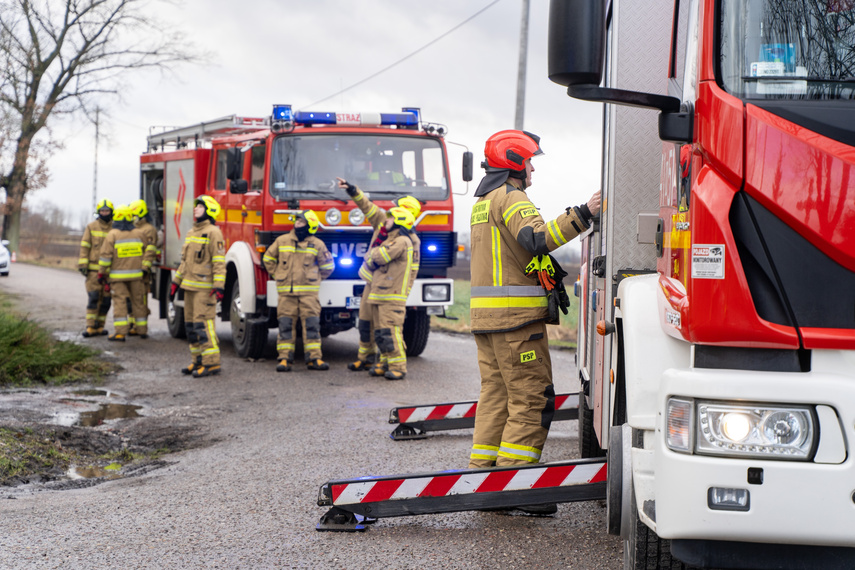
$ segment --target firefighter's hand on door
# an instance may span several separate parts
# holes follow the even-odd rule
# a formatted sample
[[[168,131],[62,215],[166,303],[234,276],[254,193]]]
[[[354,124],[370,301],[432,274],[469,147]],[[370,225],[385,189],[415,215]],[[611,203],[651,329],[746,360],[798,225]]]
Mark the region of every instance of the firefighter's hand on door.
[[[601,191],[597,190],[591,197],[587,203],[588,208],[592,216],[596,215],[600,212],[601,202]]]

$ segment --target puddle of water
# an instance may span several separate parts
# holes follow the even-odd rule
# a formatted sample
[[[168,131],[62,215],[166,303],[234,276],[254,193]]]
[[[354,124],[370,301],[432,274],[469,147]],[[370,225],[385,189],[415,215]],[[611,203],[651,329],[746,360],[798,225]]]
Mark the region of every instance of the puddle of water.
[[[108,420],[140,417],[137,411],[143,406],[120,404],[101,404],[98,410],[79,413],[80,419],[76,424],[85,427],[92,427],[100,425]]]
[[[105,468],[91,466],[85,467],[72,465],[67,472],[68,477],[72,479],[87,479],[103,477],[110,479],[116,479],[121,478],[121,474],[117,469],[109,470]]]

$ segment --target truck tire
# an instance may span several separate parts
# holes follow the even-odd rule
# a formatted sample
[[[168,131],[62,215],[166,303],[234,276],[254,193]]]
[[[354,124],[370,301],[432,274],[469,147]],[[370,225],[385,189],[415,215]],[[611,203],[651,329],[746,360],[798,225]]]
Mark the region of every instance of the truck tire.
[[[594,423],[593,410],[588,407],[584,391],[579,391],[578,417],[579,429],[579,449],[581,458],[589,458],[606,457],[606,452],[599,445],[594,428]]]
[[[430,330],[430,317],[424,309],[408,309],[403,328],[403,337],[407,347],[406,352],[407,356],[415,357],[420,355],[426,348]]]
[[[176,306],[171,300],[167,300],[167,305],[166,314],[168,329],[170,334],[173,338],[182,339],[186,338],[184,311],[183,307]]]
[[[629,536],[624,542],[624,570],[646,570],[650,569],[691,570],[695,568],[687,565],[672,556],[670,550],[670,541],[661,538],[639,519],[634,489],[631,493],[630,509]]]
[[[268,335],[268,328],[266,319],[261,319],[254,315],[242,313],[241,307],[239,281],[235,281],[232,286],[229,299],[230,305],[230,321],[234,348],[239,357],[256,359],[262,356],[267,343]]]

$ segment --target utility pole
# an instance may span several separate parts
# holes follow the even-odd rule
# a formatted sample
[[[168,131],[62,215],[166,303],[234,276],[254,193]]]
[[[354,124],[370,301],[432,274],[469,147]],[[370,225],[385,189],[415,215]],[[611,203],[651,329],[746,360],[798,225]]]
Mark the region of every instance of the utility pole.
[[[98,161],[99,131],[99,123],[100,107],[96,107],[95,113],[95,146],[94,163],[93,184],[92,207],[91,211],[95,213],[97,206],[97,183]]]
[[[523,130],[524,122],[525,96],[525,91],[529,22],[530,0],[522,0],[522,12],[520,34],[520,42],[518,71],[517,86],[516,109],[514,127],[517,130]]]

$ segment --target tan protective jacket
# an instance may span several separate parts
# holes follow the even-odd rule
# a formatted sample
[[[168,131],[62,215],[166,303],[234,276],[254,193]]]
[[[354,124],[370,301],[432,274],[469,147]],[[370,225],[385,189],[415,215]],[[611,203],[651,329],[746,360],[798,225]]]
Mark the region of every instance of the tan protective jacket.
[[[190,291],[202,291],[216,289],[224,289],[226,272],[225,265],[225,246],[222,231],[215,225],[206,219],[201,222],[196,222],[188,233],[182,248],[181,264],[173,277],[173,282],[180,285],[182,289]]]
[[[588,223],[578,208],[572,208],[546,224],[515,179],[510,179],[506,184],[480,197],[473,207],[471,217],[471,290],[470,311],[471,329],[473,333],[484,333],[508,331],[548,318],[548,307],[546,293],[535,275],[527,276],[524,270],[535,255],[544,255],[571,240],[588,227]]]
[[[353,197],[354,203],[358,206],[374,229],[365,258],[366,260],[370,258],[371,250],[371,246],[375,241],[387,218],[387,213],[369,200],[361,190],[357,187],[357,194]],[[420,257],[420,240],[415,230],[410,230],[409,236],[413,246],[413,259],[411,269],[411,275],[409,279],[409,287],[411,289],[419,271]],[[370,286],[372,276],[370,271],[361,269],[358,275],[366,281],[366,289]]]
[[[79,260],[78,264],[80,269],[86,268],[91,271],[99,271],[99,260],[101,252],[101,247],[106,237],[112,226],[112,223],[108,223],[98,218],[86,226],[80,246]]]
[[[102,245],[99,262],[100,272],[108,276],[110,282],[139,280],[143,279],[143,271],[149,272],[155,255],[148,238],[139,229],[135,228],[129,230],[113,228],[108,233]]]
[[[161,243],[159,243],[160,237],[154,226],[145,219],[142,219],[135,223],[136,228],[140,230],[145,235],[149,242],[151,248],[154,250],[156,258],[160,253],[160,249]]]
[[[324,242],[314,235],[310,235],[303,241],[299,241],[293,228],[291,231],[278,237],[264,254],[262,260],[267,271],[276,281],[278,293],[286,295],[318,294],[321,280],[326,279],[333,271],[335,267],[333,259]]]
[[[372,248],[360,272],[361,275],[364,269],[371,270],[371,288],[367,299],[369,303],[374,304],[382,303],[405,306],[407,297],[412,286],[413,245],[412,241],[407,233],[401,232],[397,227],[390,231],[386,240],[379,246]]]

